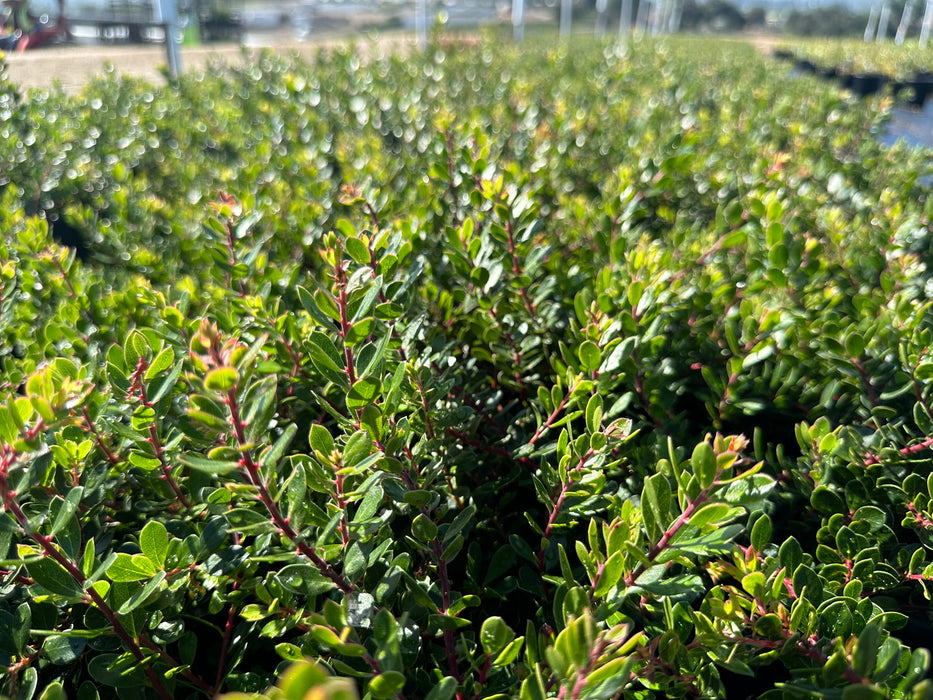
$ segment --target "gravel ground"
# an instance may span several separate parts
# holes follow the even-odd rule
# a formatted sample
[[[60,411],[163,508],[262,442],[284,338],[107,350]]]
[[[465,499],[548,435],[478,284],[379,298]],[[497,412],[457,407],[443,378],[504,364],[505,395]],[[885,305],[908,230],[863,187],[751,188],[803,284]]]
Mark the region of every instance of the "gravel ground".
[[[109,46],[58,46],[17,53],[5,54],[10,81],[24,88],[51,89],[57,80],[65,92],[75,93],[93,77],[102,73],[109,64],[115,72],[146,79],[158,84],[165,82],[159,67],[168,64],[165,49],[162,45],[113,45]],[[229,63],[237,63],[245,59],[241,45],[232,43],[197,47],[183,47],[181,51],[182,71],[202,69],[210,63],[218,60]],[[297,42],[265,37],[255,46],[248,46],[249,56],[263,46],[282,52],[295,53],[310,59],[322,46],[335,45],[345,42],[346,38],[325,41]],[[409,34],[384,35],[378,38],[355,37],[362,54],[385,51],[410,49],[414,40]]]

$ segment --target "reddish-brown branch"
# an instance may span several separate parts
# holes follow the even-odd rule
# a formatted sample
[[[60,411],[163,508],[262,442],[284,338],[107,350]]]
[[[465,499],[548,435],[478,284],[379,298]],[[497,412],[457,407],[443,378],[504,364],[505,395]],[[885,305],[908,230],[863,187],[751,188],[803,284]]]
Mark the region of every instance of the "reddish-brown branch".
[[[86,406],[82,406],[82,415],[84,419],[85,425],[94,437],[96,443],[108,462],[112,465],[118,464],[120,460],[105,443],[95,423],[91,417]]]
[[[172,467],[167,461],[163,446],[159,437],[155,422],[149,424],[147,442],[152,446],[154,454],[159,463],[161,477],[170,487],[176,498],[183,507],[187,509],[190,505],[184,493],[172,475]],[[132,376],[130,391],[136,391],[140,403],[147,408],[153,408],[153,404],[148,399],[144,375],[150,364],[141,356],[138,361],[136,370]]]
[[[229,606],[228,615],[224,630],[218,665],[217,673],[212,693],[212,697],[216,696],[219,692],[223,681],[227,655],[232,636],[237,611],[237,607],[232,602]],[[234,581],[232,588],[235,592],[239,587],[239,581]]]
[[[516,244],[514,238],[514,227],[513,223],[510,219],[506,224],[506,230],[508,238],[509,252],[512,263],[512,273],[517,278],[522,276],[525,273],[519,263]],[[529,316],[534,319],[536,315],[536,308],[533,302],[530,298],[525,287],[521,286],[519,289],[519,294],[522,299]]]
[[[572,475],[579,473],[585,465],[588,459],[596,453],[590,448],[585,454],[580,457],[576,466],[572,469],[568,471],[568,477],[566,482],[562,484],[561,492],[550,513],[548,521],[544,530],[541,546],[537,554],[537,561],[539,573],[544,573],[544,559],[546,544],[549,541],[552,529],[556,523],[562,507],[567,495],[576,483],[572,477]]]
[[[241,454],[240,464],[248,481],[257,489],[261,501],[266,508],[278,530],[297,547],[298,551],[311,561],[318,570],[335,584],[345,594],[355,590],[354,586],[341,575],[328,563],[317,554],[314,547],[306,543],[285,518],[272,498],[255,462],[245,434],[245,425],[242,420],[235,387],[224,393],[224,400],[229,410],[237,444]]]
[[[919,443],[899,449],[900,454],[907,456],[924,450],[933,446],[933,437],[929,437]],[[866,465],[872,465],[880,462],[880,456],[873,454],[866,455]]]
[[[634,570],[625,576],[624,580],[627,586],[632,586],[654,560],[664,551],[681,528],[685,526],[696,511],[707,501],[712,490],[719,485],[715,479],[710,486],[700,491],[696,498],[691,500],[683,511],[674,522],[663,534],[659,541],[649,551],[647,557],[647,563],[642,563]]]
[[[563,411],[567,403],[574,392],[579,385],[579,380],[577,380],[572,387],[570,387],[562,399],[545,421],[536,431],[528,443],[529,446],[533,446],[551,426],[557,419]]]

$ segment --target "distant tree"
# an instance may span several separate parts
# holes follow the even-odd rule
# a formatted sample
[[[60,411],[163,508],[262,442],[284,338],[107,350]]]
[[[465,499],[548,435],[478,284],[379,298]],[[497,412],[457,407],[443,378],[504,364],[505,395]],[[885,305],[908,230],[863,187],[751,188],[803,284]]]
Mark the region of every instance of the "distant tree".
[[[745,15],[747,26],[761,27],[765,25],[767,21],[767,17],[765,9],[761,7],[753,7],[746,10]]]
[[[681,28],[688,31],[721,32],[739,31],[745,28],[748,20],[739,9],[726,0],[685,0],[681,20]]]
[[[866,14],[856,13],[842,6],[833,6],[802,11],[796,10],[790,12],[784,25],[784,32],[804,36],[862,36],[869,18]],[[893,37],[893,32],[896,28],[896,19],[889,24],[889,30]],[[900,18],[898,13],[892,12],[892,16]]]

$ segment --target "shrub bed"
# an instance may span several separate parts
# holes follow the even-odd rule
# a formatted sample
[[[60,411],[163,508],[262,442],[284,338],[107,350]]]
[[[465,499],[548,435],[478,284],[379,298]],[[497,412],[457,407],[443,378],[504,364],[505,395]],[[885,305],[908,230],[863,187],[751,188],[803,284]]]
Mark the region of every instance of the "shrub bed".
[[[219,693],[372,698],[929,697],[930,597],[933,586],[933,441],[928,154],[879,146],[873,137],[885,119],[815,81],[790,79],[747,47],[690,41],[518,51],[488,40],[475,49],[435,45],[422,56],[386,57],[361,66],[351,47],[302,64],[264,54],[245,65],[185,76],[167,88],[106,76],[76,97],[1,87],[0,401],[0,638],[4,691],[15,698],[211,697]]]

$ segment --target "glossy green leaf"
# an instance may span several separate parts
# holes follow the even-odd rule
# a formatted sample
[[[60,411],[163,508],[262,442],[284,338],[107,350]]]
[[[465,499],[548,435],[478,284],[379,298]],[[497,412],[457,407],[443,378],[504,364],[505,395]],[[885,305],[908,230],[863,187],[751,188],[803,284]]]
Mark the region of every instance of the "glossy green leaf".
[[[205,378],[205,387],[208,391],[219,392],[226,392],[235,388],[239,379],[238,373],[236,369],[232,367],[222,367],[210,371]]]
[[[166,528],[162,523],[153,520],[147,523],[143,528],[140,534],[139,539],[140,548],[145,556],[159,569],[164,568],[166,557],[168,552],[169,538]]]
[[[691,460],[691,468],[701,488],[705,489],[710,487],[713,483],[717,474],[717,459],[712,447],[706,442],[701,442],[694,448]]]
[[[157,571],[156,567],[150,559],[143,555],[132,555],[124,553],[117,553],[116,558],[107,570],[107,576],[114,582],[129,582],[149,579],[156,575]]]

